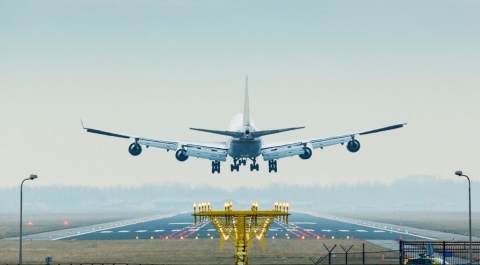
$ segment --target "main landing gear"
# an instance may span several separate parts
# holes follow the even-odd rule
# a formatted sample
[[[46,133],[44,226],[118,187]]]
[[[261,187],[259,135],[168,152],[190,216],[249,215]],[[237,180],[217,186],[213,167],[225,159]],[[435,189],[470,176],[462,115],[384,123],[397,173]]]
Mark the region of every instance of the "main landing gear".
[[[255,169],[257,171],[259,171],[259,166],[256,162],[256,158],[252,158],[250,159],[254,162],[251,164],[250,165],[250,171],[253,171]]]
[[[232,173],[235,169],[238,173],[240,165],[246,165],[246,159],[244,159],[234,158],[234,162],[235,163],[231,164],[231,171]]]
[[[269,174],[272,171],[277,172],[277,160],[270,160],[268,161],[269,167]]]
[[[214,174],[216,172],[220,173],[220,161],[212,161],[212,174]]]

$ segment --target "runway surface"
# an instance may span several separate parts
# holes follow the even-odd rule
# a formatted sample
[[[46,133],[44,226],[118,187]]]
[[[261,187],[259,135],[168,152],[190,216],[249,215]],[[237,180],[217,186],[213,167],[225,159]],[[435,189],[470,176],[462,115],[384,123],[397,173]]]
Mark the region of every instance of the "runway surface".
[[[63,231],[63,234],[54,233],[48,237],[52,240],[101,240],[142,239],[173,239],[218,238],[218,235],[212,224],[208,222],[193,224],[193,218],[190,213],[185,213],[171,216],[159,216],[140,222],[130,224],[127,222],[120,224],[111,224],[97,227],[89,227],[84,229],[80,228],[70,231]],[[416,235],[411,232],[394,228],[362,222],[349,221],[331,217],[329,218],[300,213],[293,213],[290,217],[288,226],[283,223],[276,222],[271,225],[267,234],[266,238],[326,238],[376,240],[397,240],[401,238],[405,240],[416,239],[421,239],[425,240],[434,239],[421,235]]]

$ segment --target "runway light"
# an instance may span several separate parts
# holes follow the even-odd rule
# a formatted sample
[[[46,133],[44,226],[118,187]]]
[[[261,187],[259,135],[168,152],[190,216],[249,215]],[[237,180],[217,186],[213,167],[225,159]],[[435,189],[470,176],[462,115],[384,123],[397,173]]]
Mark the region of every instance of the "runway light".
[[[213,239],[213,236],[210,238]]]
[[[137,241],[139,239],[137,235],[136,237]]]
[[[332,236],[332,239],[334,239],[334,236]]]
[[[68,226],[69,222],[65,220],[63,223],[64,226]]]
[[[33,226],[33,222],[31,221],[29,221],[28,224],[28,226]]]
[[[151,238],[152,241],[154,239],[152,235]]]

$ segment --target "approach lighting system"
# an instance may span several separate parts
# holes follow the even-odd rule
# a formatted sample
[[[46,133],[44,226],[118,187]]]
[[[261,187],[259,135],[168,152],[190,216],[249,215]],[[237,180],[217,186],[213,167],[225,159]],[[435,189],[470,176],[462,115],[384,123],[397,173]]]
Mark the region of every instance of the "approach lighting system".
[[[274,221],[288,225],[288,210],[289,204],[284,202],[275,202],[272,210],[260,210],[258,202],[252,202],[251,210],[233,210],[233,202],[227,202],[223,204],[224,210],[212,210],[209,203],[200,203],[197,212],[195,209],[195,204],[193,204],[194,208],[194,224],[196,224],[198,219],[202,222],[206,221],[210,221],[217,231],[220,239],[220,249],[223,249],[224,241],[229,241],[234,245],[236,261],[236,264],[248,265],[248,252],[251,244],[256,240],[260,241],[261,247],[265,252],[265,238],[269,227]]]

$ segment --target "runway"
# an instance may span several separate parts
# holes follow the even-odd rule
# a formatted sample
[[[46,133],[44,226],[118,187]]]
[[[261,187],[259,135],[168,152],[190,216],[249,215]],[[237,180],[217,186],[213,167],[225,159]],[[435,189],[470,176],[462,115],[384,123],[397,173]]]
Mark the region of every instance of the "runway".
[[[185,239],[208,238],[218,238],[218,235],[212,224],[208,222],[193,224],[193,218],[190,213],[184,213],[175,215],[163,216],[135,223],[109,224],[95,228],[88,227],[84,229],[78,228],[72,231],[64,231],[60,234],[53,233],[49,237],[50,240],[112,240],[153,239]],[[351,222],[339,219],[322,217],[301,213],[294,213],[289,217],[289,225],[278,222],[273,223],[270,227],[266,237],[273,238],[327,239],[331,238],[344,239],[379,240],[397,240],[401,238],[405,240],[418,239],[429,240],[434,239],[421,235],[417,235],[407,231],[388,227],[382,227],[369,223],[361,223]]]

